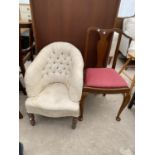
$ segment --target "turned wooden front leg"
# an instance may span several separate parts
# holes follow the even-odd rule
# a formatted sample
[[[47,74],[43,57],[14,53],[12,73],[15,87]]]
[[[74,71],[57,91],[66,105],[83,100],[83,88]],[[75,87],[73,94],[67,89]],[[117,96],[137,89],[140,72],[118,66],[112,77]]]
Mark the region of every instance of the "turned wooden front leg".
[[[72,129],[75,129],[77,124],[78,118],[77,117],[73,117],[72,122]]]
[[[83,119],[84,105],[84,100],[87,94],[88,93],[83,92],[82,95],[80,103],[80,115],[78,119],[80,120],[78,121],[82,121]]]
[[[30,113],[28,113],[30,123],[33,127],[35,124],[35,119],[34,114]]]
[[[116,119],[118,121],[120,121],[121,120],[120,115],[125,108],[127,106],[130,99],[130,94],[128,93],[126,94],[124,94],[124,96],[122,104],[117,114]]]

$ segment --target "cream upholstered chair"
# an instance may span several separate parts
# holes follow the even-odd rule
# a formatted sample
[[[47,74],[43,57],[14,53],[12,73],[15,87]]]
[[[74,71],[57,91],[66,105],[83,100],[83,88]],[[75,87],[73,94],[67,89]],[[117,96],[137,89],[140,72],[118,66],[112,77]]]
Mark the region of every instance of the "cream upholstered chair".
[[[81,98],[83,83],[83,67],[84,65],[82,56],[80,52],[76,47],[69,43],[63,42],[56,42],[50,44],[43,48],[29,67],[26,71],[25,78],[26,92],[27,90],[28,97],[25,103],[27,112],[29,116],[31,125],[35,125],[34,113],[35,114],[43,115],[49,117],[58,117],[73,116],[72,128],[75,128],[80,111],[80,106],[79,102]]]

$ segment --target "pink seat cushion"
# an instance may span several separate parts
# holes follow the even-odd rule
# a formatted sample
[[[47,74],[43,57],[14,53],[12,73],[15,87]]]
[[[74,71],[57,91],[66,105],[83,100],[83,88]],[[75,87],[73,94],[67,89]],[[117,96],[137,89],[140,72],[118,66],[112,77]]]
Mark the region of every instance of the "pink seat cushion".
[[[85,81],[85,86],[97,87],[108,88],[115,88],[124,87],[128,87],[127,83],[126,82],[114,69],[110,68],[88,68],[87,70],[86,68]]]

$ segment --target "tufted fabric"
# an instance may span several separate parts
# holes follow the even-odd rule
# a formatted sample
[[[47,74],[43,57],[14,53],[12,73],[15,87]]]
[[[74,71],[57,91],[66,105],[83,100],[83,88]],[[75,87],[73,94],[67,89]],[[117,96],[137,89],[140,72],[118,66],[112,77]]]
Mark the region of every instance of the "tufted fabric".
[[[114,69],[110,68],[88,68],[86,71],[85,81],[85,85],[87,86],[103,88],[113,88],[128,87],[127,83],[126,82]]]
[[[26,102],[27,111],[30,113],[34,113],[50,117],[57,117],[62,116],[60,117],[67,116],[79,116],[79,104],[76,102],[71,101],[68,95],[68,91],[66,86],[64,84],[58,83],[54,83],[56,84],[48,85],[38,96],[34,97],[28,98]]]
[[[61,105],[60,108],[60,114],[63,107],[67,111],[71,111],[73,108],[73,112],[77,117],[77,113],[79,113],[79,108],[74,109],[71,103],[76,106],[78,105],[74,103],[79,103],[81,96],[82,92],[83,82],[83,60],[80,51],[76,47],[69,43],[63,42],[56,42],[50,44],[43,48],[27,70],[25,76],[25,81],[26,89],[28,96],[26,103],[26,107],[28,112],[42,114],[38,111],[42,111],[43,115],[53,116],[58,116],[59,113],[56,114],[53,112],[45,111],[54,109],[55,104]],[[71,109],[66,109],[68,104]],[[67,114],[72,114],[72,111]],[[57,83],[62,85],[55,85]],[[46,109],[44,112],[41,110]],[[58,86],[60,88],[55,88]],[[58,111],[59,107],[58,108],[56,111]],[[76,110],[76,114],[74,111]],[[61,115],[64,116],[64,114]]]

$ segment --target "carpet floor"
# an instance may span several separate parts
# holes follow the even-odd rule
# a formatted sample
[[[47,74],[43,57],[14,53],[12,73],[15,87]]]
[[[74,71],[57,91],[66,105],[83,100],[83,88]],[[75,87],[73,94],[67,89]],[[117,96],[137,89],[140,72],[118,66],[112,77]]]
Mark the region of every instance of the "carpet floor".
[[[19,141],[23,143],[24,147],[24,155],[135,155],[135,110],[134,106],[130,111],[127,107],[122,113],[121,116],[122,120],[118,123],[115,119],[115,117],[123,99],[122,95],[108,95],[104,96],[100,94],[97,95],[91,94],[88,95],[85,100],[85,106],[84,119],[82,122],[78,122],[76,130],[72,130],[71,127],[72,118],[68,117],[62,118],[50,118],[37,115],[36,117],[36,125],[31,127],[28,117],[26,113],[24,104],[26,97],[21,92],[19,96],[20,110],[25,117],[19,121]],[[133,75],[133,70],[128,69],[128,72]],[[120,61],[117,69],[119,69],[121,64]]]
[[[122,120],[118,123],[115,119],[116,114],[122,100],[122,95],[105,95],[107,96],[89,94],[85,100],[85,106],[84,119],[82,122],[78,122],[76,130],[71,130],[71,123],[72,119],[68,117],[64,118],[51,118],[40,116],[36,116],[36,124],[34,127],[29,124],[28,116],[27,116],[25,111],[24,102],[26,97],[20,93],[20,109],[24,116],[24,118],[20,120],[19,126],[20,132],[19,140],[23,143],[24,147],[24,155],[134,155],[134,137],[134,129],[135,125],[134,122],[135,116],[134,111],[134,107],[130,110],[126,108],[123,112],[121,116]]]

